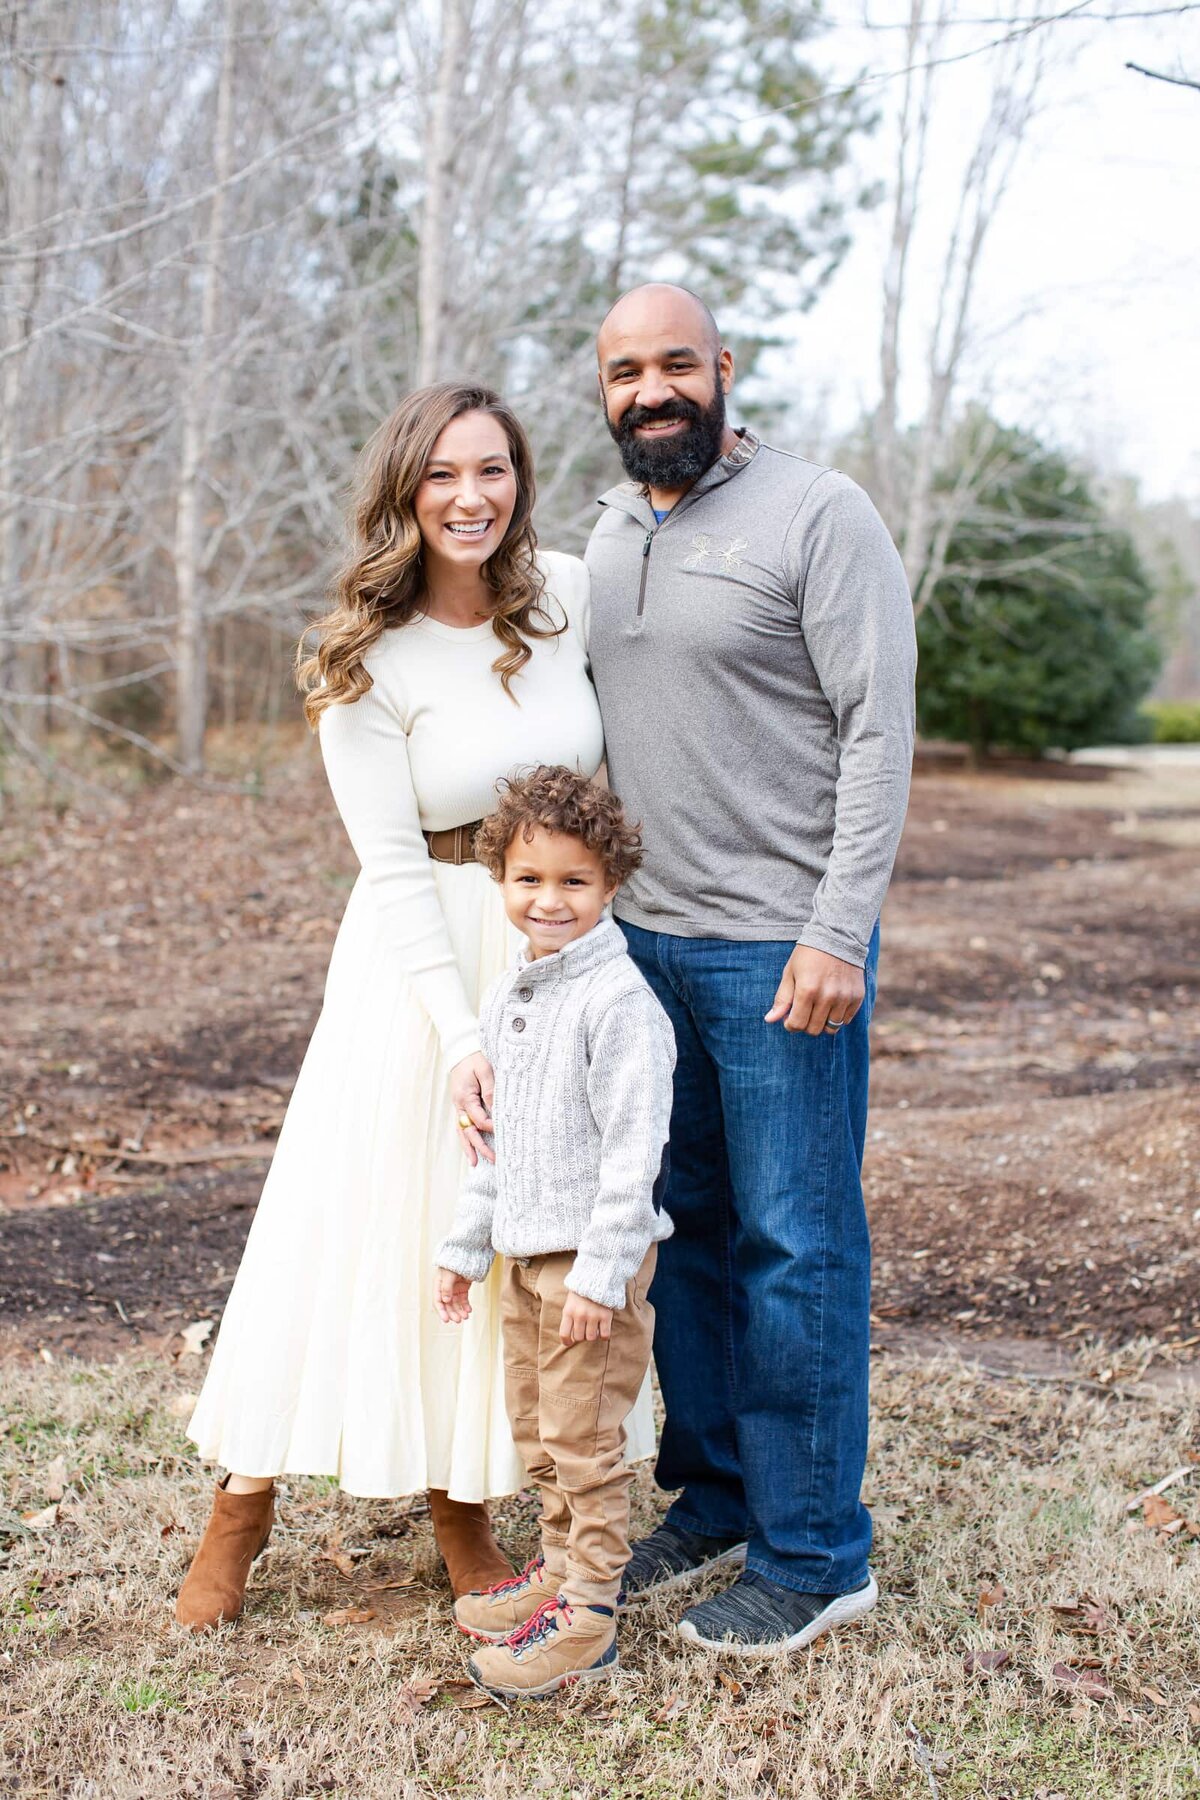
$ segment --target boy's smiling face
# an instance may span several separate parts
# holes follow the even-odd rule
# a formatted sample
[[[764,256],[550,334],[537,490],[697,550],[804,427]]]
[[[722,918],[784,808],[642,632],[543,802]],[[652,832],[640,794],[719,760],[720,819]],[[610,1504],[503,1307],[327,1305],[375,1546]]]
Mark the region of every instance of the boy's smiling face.
[[[528,837],[519,832],[507,849],[502,890],[508,919],[526,936],[532,960],[552,954],[594,928],[614,895],[618,884],[609,885],[600,856],[575,837],[534,826]]]

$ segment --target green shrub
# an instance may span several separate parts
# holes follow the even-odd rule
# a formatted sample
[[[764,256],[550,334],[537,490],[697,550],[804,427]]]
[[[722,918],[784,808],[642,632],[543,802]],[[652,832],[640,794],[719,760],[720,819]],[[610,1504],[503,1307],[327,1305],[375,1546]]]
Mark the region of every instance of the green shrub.
[[[1107,518],[1084,473],[1028,435],[975,419],[969,431],[985,432],[989,471],[947,546],[945,569],[918,621],[918,720],[924,736],[966,741],[980,758],[993,746],[1038,756],[1048,749],[1140,741],[1148,732],[1138,706],[1156,678],[1162,657],[1149,618],[1153,591],[1129,535]],[[967,462],[980,460],[967,436]]]
[[[1183,744],[1200,743],[1200,701],[1156,701],[1145,704],[1143,711],[1149,723],[1153,742],[1166,744]]]

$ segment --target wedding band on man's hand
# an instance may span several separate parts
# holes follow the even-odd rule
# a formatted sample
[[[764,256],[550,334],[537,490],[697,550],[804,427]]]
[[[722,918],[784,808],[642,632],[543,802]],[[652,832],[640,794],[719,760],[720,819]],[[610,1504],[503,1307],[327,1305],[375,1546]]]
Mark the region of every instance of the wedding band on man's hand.
[[[827,1020],[824,1029],[828,1034],[835,1035],[841,1029],[845,1021],[837,1021]]]
[[[458,1114],[457,1121],[458,1127],[462,1130],[466,1130],[471,1127],[472,1122],[471,1118],[465,1112]]]

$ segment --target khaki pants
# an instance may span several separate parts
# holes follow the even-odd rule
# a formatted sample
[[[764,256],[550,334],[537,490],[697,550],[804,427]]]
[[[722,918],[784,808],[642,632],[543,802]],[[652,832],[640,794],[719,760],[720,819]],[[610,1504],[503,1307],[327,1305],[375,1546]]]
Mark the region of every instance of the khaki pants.
[[[563,1346],[558,1333],[568,1293],[563,1283],[574,1261],[574,1251],[505,1261],[501,1297],[507,1408],[515,1443],[542,1498],[542,1547],[548,1571],[561,1581],[561,1590],[573,1603],[614,1605],[629,1552],[629,1486],[633,1475],[625,1464],[625,1421],[639,1394],[649,1364],[655,1314],[646,1297],[656,1264],[657,1245],[651,1246],[637,1275],[627,1284],[625,1308],[613,1313],[611,1338]]]

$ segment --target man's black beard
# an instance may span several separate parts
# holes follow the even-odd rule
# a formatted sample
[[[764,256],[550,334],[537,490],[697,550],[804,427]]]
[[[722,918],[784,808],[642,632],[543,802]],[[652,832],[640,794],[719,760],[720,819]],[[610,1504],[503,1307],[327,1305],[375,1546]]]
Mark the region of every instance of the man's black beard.
[[[725,395],[717,378],[712,402],[706,407],[680,396],[653,410],[636,405],[630,406],[615,424],[609,418],[608,425],[628,478],[642,485],[668,491],[690,485],[720,458],[726,423]],[[651,423],[676,419],[687,420],[689,428],[685,433],[658,441],[635,436],[638,427]]]

